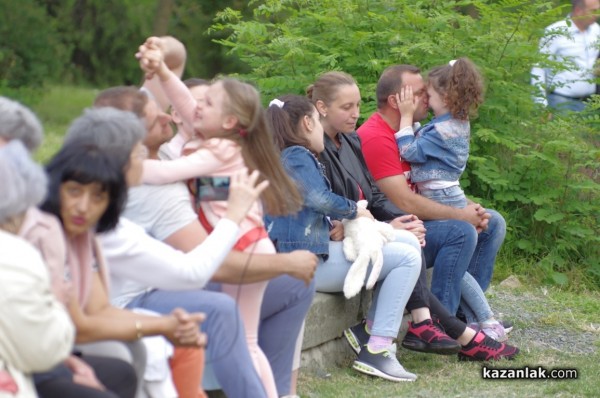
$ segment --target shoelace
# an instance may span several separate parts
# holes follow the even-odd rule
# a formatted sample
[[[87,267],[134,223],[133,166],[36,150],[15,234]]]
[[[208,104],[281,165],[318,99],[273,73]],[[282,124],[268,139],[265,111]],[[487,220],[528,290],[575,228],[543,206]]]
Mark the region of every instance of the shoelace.
[[[502,348],[502,344],[499,342],[493,339],[488,336],[487,336],[482,340],[481,344],[482,346],[496,350],[500,350]]]
[[[436,328],[443,333],[446,334],[445,329],[437,317],[432,317],[432,322],[435,328]]]

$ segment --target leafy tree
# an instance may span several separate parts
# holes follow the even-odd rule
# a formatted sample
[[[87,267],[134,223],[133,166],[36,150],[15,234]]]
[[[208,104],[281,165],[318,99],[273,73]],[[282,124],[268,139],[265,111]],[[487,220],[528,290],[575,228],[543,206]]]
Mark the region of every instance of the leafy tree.
[[[54,21],[46,15],[45,10],[33,0],[24,0],[19,2],[9,1],[0,1],[0,61],[0,88],[5,95],[20,97],[16,90],[25,86],[41,88],[43,83],[56,77],[64,64],[61,57],[66,50],[60,43]],[[27,94],[29,101],[33,100],[36,90],[28,90]]]
[[[70,59],[70,71],[74,79],[81,80],[97,85],[124,84],[137,84],[140,79],[139,68],[133,54],[151,30],[156,2],[155,0],[53,0],[50,10],[61,23],[61,40],[71,48]]]
[[[462,183],[471,196],[485,205],[503,211],[509,227],[506,249],[535,260],[550,282],[564,284],[568,282],[566,273],[579,266],[596,286],[600,286],[599,242],[600,209],[597,171],[599,162],[598,138],[598,101],[591,105],[589,113],[550,120],[544,117],[545,112],[531,101],[533,89],[529,84],[529,71],[535,62],[549,62],[538,54],[538,41],[545,26],[565,16],[569,7],[542,0],[502,0],[427,1],[389,0],[266,0],[252,2],[253,14],[250,18],[231,8],[219,13],[212,31],[228,35],[218,42],[246,63],[252,71],[244,75],[259,86],[265,100],[286,93],[301,93],[320,73],[330,70],[344,70],[356,78],[363,95],[363,116],[369,116],[375,109],[374,90],[377,79],[385,67],[399,63],[416,64],[424,70],[462,56],[468,56],[479,66],[487,81],[486,102],[472,122],[471,156]]]
[[[245,15],[248,11],[247,1],[233,0],[201,1],[193,0],[179,0],[173,10],[173,14],[170,21],[169,33],[182,41],[186,46],[188,54],[188,61],[186,67],[186,76],[205,78],[209,79],[219,74],[229,74],[248,70],[245,64],[241,63],[237,57],[226,54],[226,49],[213,41],[216,39],[221,38],[224,34],[214,32],[209,35],[208,30],[217,12],[227,7],[237,10],[241,15]]]

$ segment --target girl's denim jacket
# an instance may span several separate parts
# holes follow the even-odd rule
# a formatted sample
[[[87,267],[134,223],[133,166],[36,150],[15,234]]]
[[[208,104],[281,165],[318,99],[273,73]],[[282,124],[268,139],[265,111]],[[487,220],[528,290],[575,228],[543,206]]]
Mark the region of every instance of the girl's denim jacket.
[[[453,119],[450,114],[445,114],[434,118],[413,135],[406,135],[397,139],[402,159],[411,163],[411,181],[417,183],[431,180],[458,181],[465,168],[469,154],[470,124],[468,120]]]
[[[271,239],[275,244],[278,252],[290,252],[294,250],[308,250],[326,259],[328,255],[329,243],[329,223],[326,216],[335,219],[352,219],[356,217],[357,209],[356,202],[347,199],[331,192],[330,185],[324,174],[323,167],[309,150],[301,146],[291,146],[283,150],[281,154],[281,161],[286,171],[295,181],[303,198],[303,207],[298,213],[286,216],[273,217],[268,215],[265,216],[265,225]]]

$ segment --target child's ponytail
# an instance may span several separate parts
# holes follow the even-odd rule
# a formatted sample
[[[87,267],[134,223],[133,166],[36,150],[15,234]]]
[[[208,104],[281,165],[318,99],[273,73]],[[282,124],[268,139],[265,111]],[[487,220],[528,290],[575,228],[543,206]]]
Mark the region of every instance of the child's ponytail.
[[[451,61],[445,65],[436,67],[431,70],[428,75],[429,84],[432,84],[434,89],[441,94],[453,118],[464,120],[469,119],[469,116],[474,116],[480,104],[483,103],[483,96],[484,90],[483,79],[476,65],[469,58],[464,57]]]
[[[315,112],[315,108],[307,97],[296,95],[285,95],[271,101],[266,111],[267,121],[271,130],[274,135],[274,141],[277,146],[281,150],[294,145],[302,146],[310,150],[310,142],[306,136],[301,132],[300,125],[302,119],[306,116],[311,117],[312,113]]]

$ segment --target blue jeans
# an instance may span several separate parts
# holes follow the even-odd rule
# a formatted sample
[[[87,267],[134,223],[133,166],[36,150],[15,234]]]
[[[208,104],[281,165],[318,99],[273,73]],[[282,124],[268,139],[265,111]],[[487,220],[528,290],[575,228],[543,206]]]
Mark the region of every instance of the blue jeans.
[[[262,302],[259,332],[259,345],[269,361],[277,387],[278,394],[282,396],[290,394],[291,374],[297,337],[307,313],[310,308],[315,292],[315,284],[314,279],[308,287],[304,282],[284,274],[269,281]]]
[[[205,312],[206,320],[199,326],[208,335],[208,343],[206,347],[206,360],[211,366],[222,389],[228,397],[266,397],[263,385],[254,367],[247,347],[243,324],[234,300],[223,293],[205,290],[174,291],[152,290],[136,297],[128,304],[127,308],[143,308],[155,311],[162,314],[169,314],[176,308],[180,307],[189,312]]]
[[[494,266],[498,252],[502,245],[506,235],[506,223],[504,219],[496,210],[486,209],[491,216],[487,229],[478,234],[477,245],[469,264],[468,271],[478,283],[482,290],[485,292],[489,286],[493,275]]]
[[[455,185],[447,188],[439,189],[419,189],[419,194],[432,200],[445,205],[458,208],[462,208],[466,207],[467,203],[466,197],[463,191],[459,185]]]
[[[468,270],[483,291],[487,289],[491,280],[496,256],[504,240],[506,229],[506,225],[502,216],[494,210],[486,209],[491,215],[487,230],[478,234],[473,226],[467,222],[455,220],[441,220],[425,221],[427,232],[426,236],[427,244],[424,249],[427,266],[434,267],[431,285],[431,291],[448,310],[452,314],[456,314],[460,302],[463,276]]]
[[[547,95],[548,106],[556,111],[560,113],[575,112],[580,112],[584,110],[586,106],[583,101],[563,96],[556,94],[551,93]]]
[[[463,277],[461,284],[461,295],[460,308],[465,316],[467,323],[476,322],[480,323],[489,320],[494,315],[486,298],[478,283],[469,272],[466,272]]]
[[[390,242],[383,247],[383,265],[375,288],[371,305],[366,318],[373,321],[372,335],[376,336],[397,338],[404,309],[419,276],[421,267],[421,254],[411,244],[396,242]],[[329,256],[328,260],[319,264],[315,274],[316,287],[317,291],[331,293],[343,291],[343,287],[346,275],[351,265],[346,259],[342,247],[342,242],[329,242]],[[370,264],[365,281],[372,270]]]

